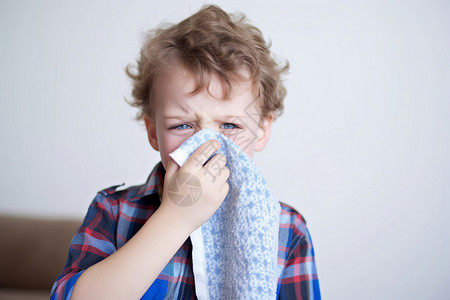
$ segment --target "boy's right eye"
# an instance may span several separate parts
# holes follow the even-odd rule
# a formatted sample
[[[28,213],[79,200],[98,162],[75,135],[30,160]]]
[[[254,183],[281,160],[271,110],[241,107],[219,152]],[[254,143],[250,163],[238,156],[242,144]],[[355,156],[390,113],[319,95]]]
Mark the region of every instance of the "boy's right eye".
[[[190,125],[186,124],[179,124],[181,125],[177,125],[170,128],[170,129],[174,129],[181,130],[190,129],[191,127]]]

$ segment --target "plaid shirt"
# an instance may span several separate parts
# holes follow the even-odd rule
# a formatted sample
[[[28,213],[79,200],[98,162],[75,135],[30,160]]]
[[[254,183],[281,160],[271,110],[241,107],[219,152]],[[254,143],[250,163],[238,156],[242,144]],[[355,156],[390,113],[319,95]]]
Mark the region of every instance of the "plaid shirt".
[[[99,192],[93,201],[81,226],[76,233],[71,243],[65,267],[54,283],[51,294],[51,299],[69,299],[76,281],[84,270],[112,254],[134,236],[160,205],[159,189],[162,185],[165,171],[160,162],[155,167],[144,185],[131,187],[125,190],[116,191],[118,186],[114,186]],[[281,210],[279,230],[278,265],[280,272],[277,289],[277,299],[321,299],[315,263],[313,245],[303,217],[291,207],[281,202]],[[142,299],[163,299],[168,294],[176,295],[176,299],[196,299],[191,256],[192,247],[189,237],[143,296]]]

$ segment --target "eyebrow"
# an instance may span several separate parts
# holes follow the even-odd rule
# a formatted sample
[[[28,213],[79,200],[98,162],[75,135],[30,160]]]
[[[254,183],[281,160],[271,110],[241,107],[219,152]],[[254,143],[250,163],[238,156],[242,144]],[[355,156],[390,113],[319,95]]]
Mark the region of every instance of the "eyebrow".
[[[228,119],[239,119],[244,118],[251,117],[248,113],[244,116],[240,116],[228,115],[222,116],[219,118]],[[187,116],[180,115],[179,117],[178,115],[172,116],[168,115],[170,116],[163,116],[167,119],[182,119]],[[184,112],[187,114],[191,113],[190,112],[184,105],[180,104],[176,105]]]
[[[247,115],[243,116],[227,115],[221,117],[225,119],[230,119],[234,118],[238,119],[236,118],[244,118],[248,117]]]
[[[248,115],[242,116],[228,115],[224,115],[226,116],[221,116],[218,118],[225,119],[239,119],[246,118],[250,117]],[[164,118],[169,119],[182,119],[187,117],[184,115],[176,115],[172,116],[171,115],[167,116],[164,116]]]

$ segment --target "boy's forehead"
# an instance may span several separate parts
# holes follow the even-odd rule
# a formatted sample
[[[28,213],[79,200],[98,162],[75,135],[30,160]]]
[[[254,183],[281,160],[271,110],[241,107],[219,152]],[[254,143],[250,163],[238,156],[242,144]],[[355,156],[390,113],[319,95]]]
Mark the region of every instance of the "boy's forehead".
[[[224,120],[234,118],[243,116],[245,117],[250,116],[259,120],[261,117],[261,111],[260,102],[250,81],[237,81],[232,83],[230,96],[226,99],[222,98],[224,85],[218,76],[211,76],[207,91],[206,87],[196,93],[192,93],[197,87],[196,77],[186,70],[180,69],[168,71],[158,78],[158,81],[154,87],[153,112],[158,111],[158,116],[152,115],[157,118],[163,118],[188,115],[197,109],[205,110]],[[198,101],[200,99],[204,100]]]
[[[208,92],[211,97],[223,101],[232,100],[247,93],[251,94],[252,100],[257,101],[257,97],[258,93],[257,88],[249,78],[248,71],[243,68],[239,70],[238,74],[233,74],[232,80],[228,82],[218,75],[210,72],[203,72],[199,77],[182,67],[175,68],[171,67],[160,74],[153,87],[153,93],[156,98],[163,98],[166,96],[171,96],[183,94],[187,96],[193,95],[204,92]]]

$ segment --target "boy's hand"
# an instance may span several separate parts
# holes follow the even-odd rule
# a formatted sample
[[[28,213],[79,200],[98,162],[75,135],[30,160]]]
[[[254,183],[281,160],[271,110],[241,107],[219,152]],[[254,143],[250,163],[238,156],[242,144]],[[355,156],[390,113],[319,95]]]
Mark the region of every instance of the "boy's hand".
[[[167,166],[164,183],[164,190],[160,209],[174,220],[174,224],[185,227],[190,233],[199,227],[209,219],[220,206],[228,192],[229,187],[226,181],[230,173],[227,167],[225,167],[226,159],[222,154],[217,154],[213,157],[205,164],[208,158],[220,148],[220,143],[215,140],[210,140],[201,145],[188,159],[181,168],[170,158]]]

